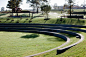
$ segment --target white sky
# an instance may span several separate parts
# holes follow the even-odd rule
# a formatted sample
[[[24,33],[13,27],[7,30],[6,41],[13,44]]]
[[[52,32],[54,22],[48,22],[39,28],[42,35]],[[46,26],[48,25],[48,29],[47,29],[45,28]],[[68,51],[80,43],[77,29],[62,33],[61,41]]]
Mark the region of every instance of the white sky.
[[[63,6],[65,4],[65,0],[50,0],[50,5],[54,5],[56,2],[58,6]],[[0,11],[2,6],[3,7],[6,9],[4,10],[8,9],[6,8],[8,1],[9,0],[0,0]],[[26,3],[26,0],[23,0],[22,5],[21,4],[20,8],[25,9],[30,9],[29,4]],[[79,5],[83,4],[84,2],[84,0],[75,0],[75,3]]]

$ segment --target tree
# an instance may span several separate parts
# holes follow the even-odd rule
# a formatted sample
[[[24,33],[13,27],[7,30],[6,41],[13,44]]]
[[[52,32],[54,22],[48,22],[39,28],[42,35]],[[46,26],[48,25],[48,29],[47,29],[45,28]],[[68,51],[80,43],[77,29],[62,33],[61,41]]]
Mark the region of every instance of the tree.
[[[41,6],[41,2],[47,2],[47,0],[27,0],[26,4],[27,3],[30,3],[30,6],[33,7],[33,12],[35,10],[36,7],[37,9],[37,14],[38,12],[38,8]],[[32,19],[33,17],[33,13],[32,14]]]
[[[48,13],[50,12],[51,8],[51,6],[49,5],[45,5],[41,7],[42,11],[46,14],[47,20],[48,18]]]
[[[74,4],[74,0],[65,0],[69,3],[67,4],[69,5],[65,4],[64,7],[69,7],[70,9],[68,12],[70,13],[70,17],[71,15],[71,8],[72,8]]]
[[[41,4],[41,8],[40,6],[42,13],[43,16],[43,7],[45,4],[43,1]]]
[[[57,3],[55,3],[53,7],[56,11],[57,8]]]
[[[33,7],[33,12],[35,7],[36,9],[37,7],[37,12],[38,14],[38,9],[41,5],[42,2],[49,2],[46,0],[27,0],[27,3],[30,3],[30,6]]]
[[[4,7],[1,7],[1,12],[5,11],[4,10]]]
[[[20,2],[22,2],[22,0],[10,0],[9,2],[8,0],[7,8],[12,9],[12,15],[13,17],[13,12],[17,12],[15,10],[16,7],[19,7]]]
[[[84,3],[80,5],[84,7],[84,16],[85,14],[85,6],[86,8],[85,0],[84,1]]]

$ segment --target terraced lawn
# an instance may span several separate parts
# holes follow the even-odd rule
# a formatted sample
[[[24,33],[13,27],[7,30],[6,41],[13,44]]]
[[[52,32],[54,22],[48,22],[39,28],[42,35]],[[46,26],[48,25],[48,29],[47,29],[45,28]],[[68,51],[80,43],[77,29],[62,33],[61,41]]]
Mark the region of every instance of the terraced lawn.
[[[0,31],[0,57],[22,57],[34,54],[48,50],[59,46],[64,43],[66,42],[63,40],[63,39],[52,36],[40,34],[29,33],[15,32],[8,32]]]
[[[86,33],[80,32],[80,34],[81,34],[85,37],[84,41],[73,47],[69,49],[63,53],[58,55],[56,55],[56,51],[58,50],[54,50],[50,52],[36,56],[34,57],[86,57]],[[75,39],[74,41],[76,41]]]
[[[72,35],[61,33],[64,35],[70,38],[70,42],[66,45],[60,48],[62,48],[68,46],[75,43],[81,39],[77,38],[75,38],[77,37]]]
[[[8,32],[0,31],[0,57],[22,57],[34,54],[48,50],[56,47],[64,43],[65,43],[65,41],[59,38],[52,36],[41,34],[28,33],[16,32]],[[65,52],[59,55],[56,55],[56,50],[50,52],[37,56],[34,57],[86,57],[86,40],[85,38],[84,41],[77,45],[71,48]],[[64,24],[79,25],[86,25],[86,20],[80,19],[81,20],[76,19],[72,18],[74,19],[66,18],[62,19],[62,20],[61,22],[60,18],[52,18],[49,20],[44,20],[44,17],[36,17],[34,18],[33,18],[31,23],[35,23],[50,24]],[[27,18],[21,18],[23,19],[17,18],[9,18],[10,20],[6,20],[9,19],[6,17],[4,18],[0,18],[0,22],[1,21],[0,23],[16,23],[18,20],[20,24],[21,23],[29,23],[30,18],[28,17],[28,20],[26,20]],[[76,39],[75,36],[68,35],[66,36],[70,37],[71,41],[68,45],[74,43],[78,41],[80,39]],[[84,35],[84,36],[86,39],[86,33],[78,32],[83,35]],[[86,28],[82,28],[80,29],[84,29]],[[38,14],[39,15],[34,15],[36,16],[40,15]],[[10,21],[13,20],[15,21]]]

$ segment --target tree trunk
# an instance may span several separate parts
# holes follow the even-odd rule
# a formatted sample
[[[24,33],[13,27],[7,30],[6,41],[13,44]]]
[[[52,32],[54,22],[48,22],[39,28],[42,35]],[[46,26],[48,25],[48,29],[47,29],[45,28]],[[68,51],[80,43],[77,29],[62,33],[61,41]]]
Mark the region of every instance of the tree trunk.
[[[13,15],[13,8],[12,10],[12,17]]]
[[[17,15],[18,17],[18,13],[17,11]]]
[[[42,10],[42,14],[43,16],[43,12]]]
[[[31,18],[32,20],[33,18],[33,12]]]
[[[70,4],[70,17],[71,15],[71,2]]]
[[[30,11],[29,13],[29,18],[30,16]]]
[[[13,13],[12,11],[12,15],[13,17]]]
[[[47,20],[48,18],[48,12],[47,14]]]
[[[37,8],[37,14],[38,12],[38,6]]]

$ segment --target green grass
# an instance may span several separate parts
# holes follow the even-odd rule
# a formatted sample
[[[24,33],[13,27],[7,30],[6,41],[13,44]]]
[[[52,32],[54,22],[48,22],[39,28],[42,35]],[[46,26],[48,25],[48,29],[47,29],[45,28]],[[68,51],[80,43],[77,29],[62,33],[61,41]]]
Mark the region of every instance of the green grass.
[[[35,56],[36,57],[86,57],[86,33],[81,32],[81,34],[85,37],[84,41],[73,47],[69,49],[65,52],[61,54],[57,55],[56,56],[56,52],[57,50],[52,51],[41,55]]]
[[[62,22],[61,20],[60,22],[60,18],[52,18],[49,20],[44,20],[44,18],[40,17],[35,17],[37,18],[33,18],[31,23],[35,23],[48,24],[63,24],[76,25],[86,25],[86,20],[82,20],[84,19],[78,21],[78,19],[74,18],[69,19],[71,18],[63,18]],[[8,18],[1,18],[0,19],[1,22],[0,23],[15,23],[19,20],[19,23],[29,23],[30,18],[22,18],[20,21],[20,18],[9,18],[10,20],[7,21]],[[15,20],[11,22],[12,19]],[[26,20],[27,19],[29,20]]]
[[[22,57],[27,56],[33,54],[34,54],[48,50],[52,48],[54,48],[64,43],[65,41],[57,37],[47,35],[41,34],[28,33],[16,32],[5,32],[1,31],[0,34],[0,57]],[[86,44],[86,39],[84,39],[84,41],[77,45],[71,48],[65,52],[59,55],[56,55],[56,50],[49,52],[35,57],[86,57],[85,52],[86,54],[86,47],[85,42]],[[35,23],[48,24],[63,24],[78,25],[86,25],[86,20],[82,19],[79,20],[75,18],[69,19],[71,18],[65,18],[61,20],[63,21],[60,21],[60,18],[52,18],[49,20],[44,20],[45,17],[37,17],[39,16],[43,16],[40,14],[34,14],[34,18],[33,18],[31,23]],[[29,16],[27,21],[26,19],[28,18],[22,18],[20,21],[20,18],[8,18],[11,19],[7,21],[8,17],[3,17],[5,18],[0,18],[0,22],[1,21],[0,23],[15,23],[19,20],[19,23],[29,23],[29,20],[32,18],[30,17]],[[65,46],[67,46],[78,41],[80,39],[76,39],[75,36],[67,35],[69,34],[63,34],[66,35],[69,37],[70,37],[71,41],[68,45]],[[78,32],[79,33],[85,36],[86,33]],[[11,22],[11,20],[15,20],[13,21]],[[82,28],[80,29],[84,29],[86,28]],[[27,15],[29,14],[24,14]]]
[[[60,33],[70,38],[70,42],[66,45],[60,48],[62,48],[68,46],[75,43],[81,39],[77,38],[76,37],[76,36],[71,35],[63,33]]]
[[[22,57],[34,54],[48,50],[56,47],[64,43],[65,41],[63,39],[56,37],[47,35],[39,34],[29,33],[15,32],[5,32],[1,31],[0,34],[0,57]]]
[[[54,10],[49,11],[53,13],[57,13],[61,14],[61,11],[55,10]]]
[[[75,12],[84,12],[84,9],[71,9]],[[70,10],[68,9],[64,9],[64,11]]]

